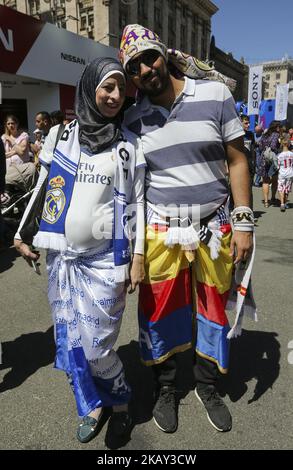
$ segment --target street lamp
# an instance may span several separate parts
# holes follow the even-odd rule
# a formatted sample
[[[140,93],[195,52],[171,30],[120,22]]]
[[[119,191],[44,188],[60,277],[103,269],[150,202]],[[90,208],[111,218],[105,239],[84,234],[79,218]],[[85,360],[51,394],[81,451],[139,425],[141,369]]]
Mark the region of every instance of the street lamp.
[[[114,34],[110,33],[105,34],[103,37],[102,37],[96,40],[98,42],[99,42],[106,38],[107,37],[113,38],[117,38],[118,36]]]
[[[69,15],[65,17],[64,21],[66,22],[70,20],[74,20],[78,22],[80,21],[79,19],[71,15]],[[66,1],[70,1],[72,0],[68,0]]]

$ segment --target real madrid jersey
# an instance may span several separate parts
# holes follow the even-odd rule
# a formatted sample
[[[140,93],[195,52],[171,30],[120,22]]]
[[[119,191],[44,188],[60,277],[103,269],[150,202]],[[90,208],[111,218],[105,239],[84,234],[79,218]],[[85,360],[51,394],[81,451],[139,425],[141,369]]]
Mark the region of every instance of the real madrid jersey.
[[[69,248],[76,252],[82,252],[92,248],[102,249],[107,246],[112,238],[114,211],[113,191],[114,183],[114,177],[117,163],[113,154],[110,149],[96,155],[89,154],[81,148],[81,154],[70,204],[65,221],[65,233]],[[136,237],[133,252],[143,254],[144,250],[144,209],[143,205],[144,195],[144,167],[137,168],[134,181],[132,202],[137,205],[137,233]],[[43,182],[48,174],[48,168],[42,166],[39,178],[33,195],[26,209],[15,237],[21,239],[20,232]],[[52,128],[42,151],[44,156],[48,153],[47,158],[41,158],[48,164],[51,158],[58,129]]]
[[[111,151],[106,151],[97,155],[89,155],[81,149],[81,155],[72,196],[65,223],[65,234],[69,247],[76,251],[84,251],[90,248],[105,244],[105,240],[112,240],[112,226],[114,214],[113,191],[115,168],[116,170],[116,162]]]

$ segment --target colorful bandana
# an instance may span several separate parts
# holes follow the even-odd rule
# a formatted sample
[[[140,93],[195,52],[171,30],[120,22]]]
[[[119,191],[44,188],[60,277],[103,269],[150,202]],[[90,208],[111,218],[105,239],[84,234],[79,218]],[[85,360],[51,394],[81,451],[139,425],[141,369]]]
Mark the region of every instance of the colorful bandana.
[[[123,33],[120,45],[119,57],[122,64],[125,69],[128,62],[137,54],[142,52],[146,50],[152,49],[156,50],[165,57],[166,61],[168,57],[167,48],[161,41],[160,37],[154,32],[149,29],[138,24],[130,24],[125,27]]]
[[[154,49],[161,53],[166,60],[171,73],[177,77],[184,75],[190,78],[197,79],[206,79],[218,81],[227,85],[231,92],[235,91],[237,83],[234,79],[228,77],[215,70],[214,64],[202,61],[194,57],[179,50],[173,49],[168,49],[161,41],[160,37],[154,32],[149,29],[137,24],[126,25],[124,29],[120,45],[120,52],[119,54],[120,60],[125,70],[128,62],[137,54],[150,49]]]

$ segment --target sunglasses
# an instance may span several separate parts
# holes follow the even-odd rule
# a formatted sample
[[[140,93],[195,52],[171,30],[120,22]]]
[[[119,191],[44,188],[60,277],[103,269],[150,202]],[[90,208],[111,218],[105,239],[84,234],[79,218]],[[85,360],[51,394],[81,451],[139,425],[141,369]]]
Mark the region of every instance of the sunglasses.
[[[158,51],[154,50],[148,50],[135,59],[129,61],[126,67],[126,71],[129,76],[134,76],[139,75],[141,63],[142,63],[147,66],[150,67],[154,64],[161,54]]]

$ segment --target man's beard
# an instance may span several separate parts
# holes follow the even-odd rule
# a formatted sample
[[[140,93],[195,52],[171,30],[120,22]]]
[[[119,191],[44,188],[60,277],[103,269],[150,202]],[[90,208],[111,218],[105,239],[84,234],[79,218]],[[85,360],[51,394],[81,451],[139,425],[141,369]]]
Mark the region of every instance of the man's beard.
[[[167,73],[163,76],[157,73],[153,76],[159,78],[159,84],[154,84],[148,83],[144,84],[144,81],[141,85],[141,91],[142,91],[149,96],[155,97],[160,95],[161,94],[167,89],[169,81],[169,74]]]

